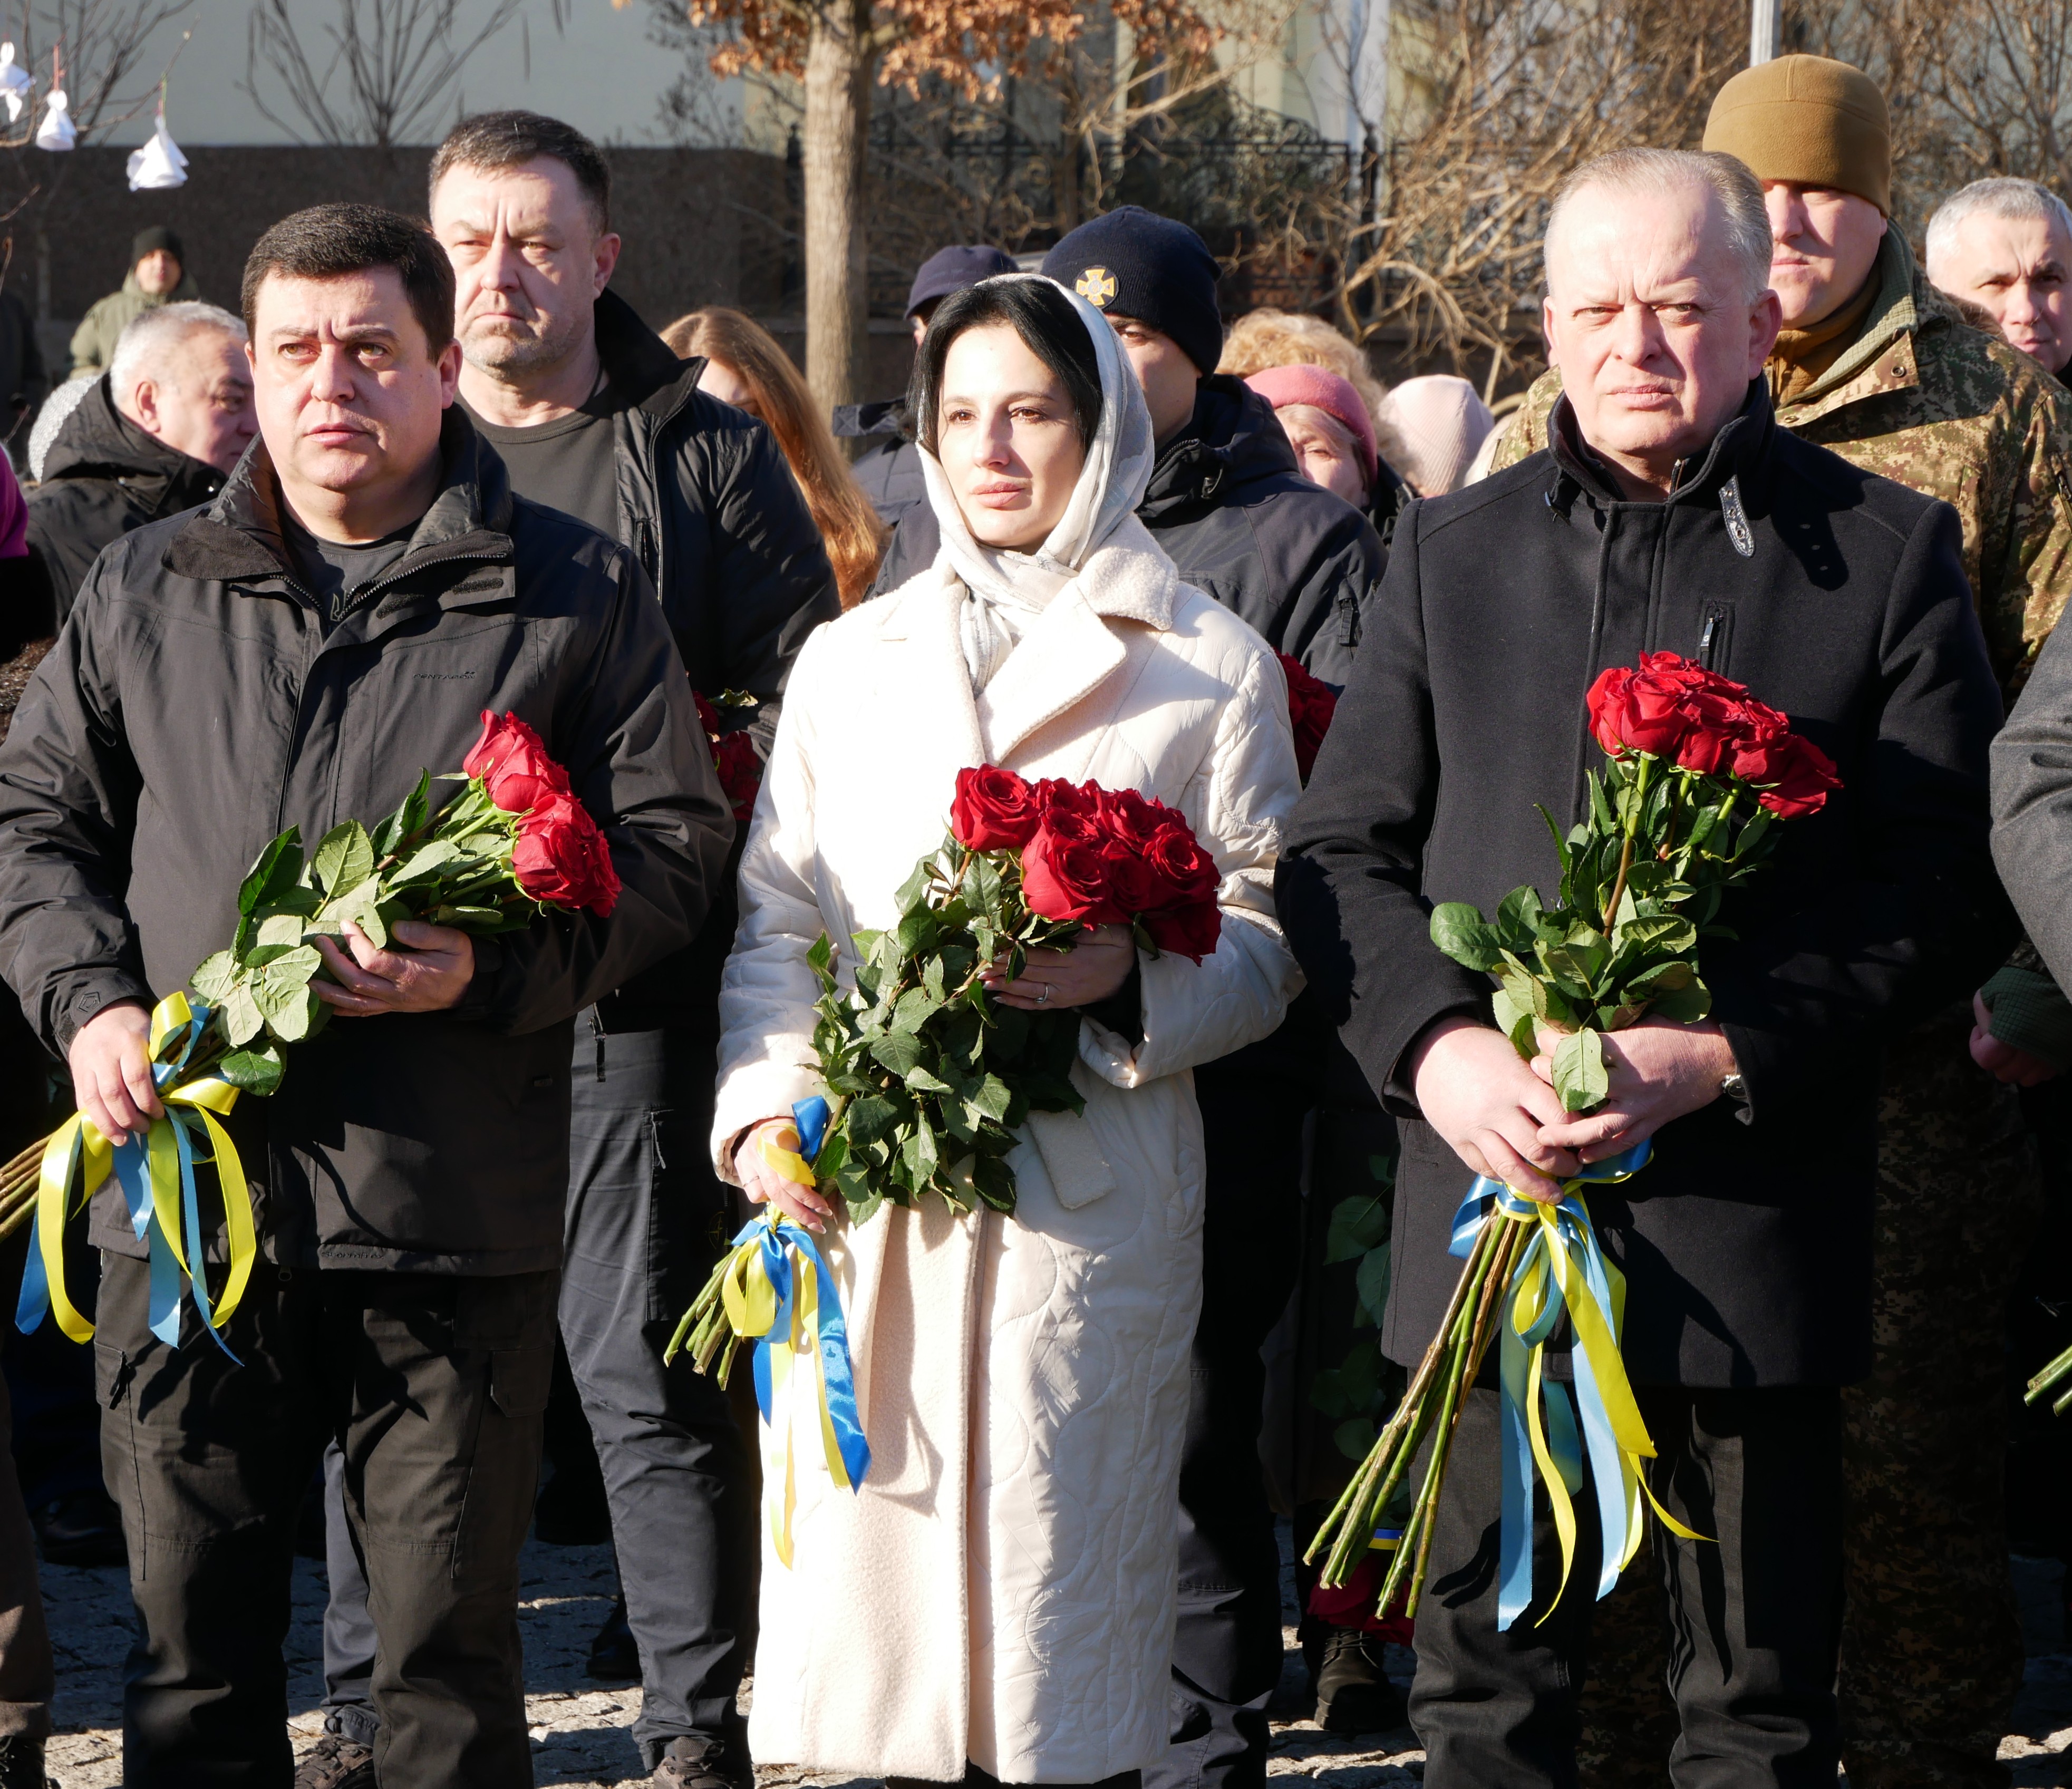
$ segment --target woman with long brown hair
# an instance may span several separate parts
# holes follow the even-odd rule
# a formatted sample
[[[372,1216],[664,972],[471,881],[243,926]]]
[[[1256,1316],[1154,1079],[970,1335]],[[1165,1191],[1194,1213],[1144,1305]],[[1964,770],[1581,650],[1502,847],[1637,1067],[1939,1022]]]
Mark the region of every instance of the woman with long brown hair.
[[[705,356],[709,364],[699,380],[699,388],[756,416],[771,429],[800,486],[834,566],[842,608],[853,608],[868,590],[877,572],[888,532],[856,482],[824,418],[816,408],[803,378],[781,346],[752,318],[731,308],[706,306],[679,318],[661,332],[663,340],[681,357]]]

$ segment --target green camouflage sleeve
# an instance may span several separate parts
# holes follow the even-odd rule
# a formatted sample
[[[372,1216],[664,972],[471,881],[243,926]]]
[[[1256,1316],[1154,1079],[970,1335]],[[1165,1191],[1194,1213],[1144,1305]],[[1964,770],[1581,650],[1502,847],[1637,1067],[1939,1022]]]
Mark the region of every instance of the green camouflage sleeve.
[[[1520,404],[1498,425],[1503,433],[1490,463],[1490,473],[1499,471],[1519,462],[1547,445],[1547,423],[1562,388],[1559,372],[1550,367],[1529,388]]]
[[[2009,704],[2021,691],[2038,652],[2056,625],[2072,590],[2072,398],[2049,379],[2032,375],[2011,392],[2014,409],[1996,450],[2007,456],[2007,463],[1988,472],[2007,493],[2007,514],[1997,552],[1982,541],[1980,610],[1994,661]]]

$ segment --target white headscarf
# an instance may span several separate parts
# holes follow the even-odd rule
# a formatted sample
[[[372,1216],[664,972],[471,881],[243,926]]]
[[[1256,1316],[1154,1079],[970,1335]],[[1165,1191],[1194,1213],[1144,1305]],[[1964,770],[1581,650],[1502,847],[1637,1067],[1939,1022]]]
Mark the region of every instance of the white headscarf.
[[[983,690],[1020,638],[1029,619],[1039,613],[1133,515],[1149,483],[1155,456],[1152,425],[1141,387],[1114,332],[1099,311],[1063,285],[1036,274],[1009,274],[983,284],[1038,280],[1061,291],[1078,313],[1093,343],[1101,382],[1102,412],[1077,482],[1063,513],[1040,548],[1026,552],[989,548],[977,542],[967,527],[939,462],[924,445],[920,454],[927,494],[938,523],[941,544],[937,564],[947,565],[968,593],[960,615],[960,632],[975,689]]]

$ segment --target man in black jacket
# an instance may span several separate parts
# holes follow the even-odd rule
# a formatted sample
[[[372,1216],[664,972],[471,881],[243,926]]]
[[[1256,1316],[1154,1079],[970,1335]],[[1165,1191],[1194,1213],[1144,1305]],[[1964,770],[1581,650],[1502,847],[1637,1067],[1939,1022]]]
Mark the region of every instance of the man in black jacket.
[[[455,269],[461,401],[507,463],[515,490],[582,518],[635,552],[653,578],[664,616],[707,695],[738,690],[752,699],[757,741],[767,746],[793,658],[812,629],[840,613],[831,567],[797,485],[764,425],[697,388],[702,361],[680,362],[607,287],[621,240],[610,228],[609,167],[596,146],[566,124],[528,112],[499,112],[462,121],[434,156],[429,213]],[[689,949],[610,990],[578,1020],[560,1329],[599,1456],[644,1695],[634,1737],[664,1789],[750,1781],[735,1697],[742,1675],[756,1552],[746,1460],[726,1397],[684,1360],[665,1369],[662,1348],[713,1266],[731,1205],[710,1169],[705,1138],[713,1086],[718,982],[736,917],[730,892]]]
[[[215,495],[256,433],[245,326],[239,318],[213,305],[195,302],[158,307],[139,314],[118,341],[111,365],[65,421],[46,457],[42,483],[28,494],[27,533],[31,560],[43,595],[39,613],[21,639],[37,638],[60,627],[87,573],[102,549],[130,530],[198,505]]]
[[[1655,1160],[1629,1184],[1589,1195],[1600,1235],[1627,1277],[1624,1358],[1659,1456],[1649,1471],[1655,1495],[1705,1542],[1653,1537],[1677,1629],[1671,1676],[1684,1732],[1670,1762],[1674,1782],[1832,1783],[1840,1749],[1833,1689],[1840,1614],[1840,1388],[1868,1372],[1877,1096],[1883,1044],[1912,1017],[1972,984],[2008,941],[2010,921],[1985,853],[1984,772],[2000,704],[1963,572],[1955,513],[1779,430],[1759,375],[1778,325],[1761,191],[1732,158],[1634,150],[1585,167],[1557,200],[1549,228],[1545,329],[1565,385],[1550,449],[1463,493],[1414,504],[1397,530],[1384,596],[1283,856],[1280,901],[1291,940],[1374,1086],[1406,1120],[1383,1348],[1398,1361],[1420,1356],[1457,1276],[1447,1227],[1474,1172],[1544,1198],[1577,1167],[1657,1135]],[[1490,1023],[1488,982],[1441,955],[1428,937],[1434,901],[1495,905],[1515,884],[1551,887],[1558,873],[1538,802],[1564,828],[1581,815],[1591,746],[1583,699],[1597,672],[1657,649],[1684,652],[1746,683],[1836,761],[1843,786],[1817,816],[1788,825],[1778,856],[1703,947],[1713,1017],[1689,1027],[1648,1020],[1606,1038],[1611,1094],[1597,1113],[1573,1118]],[[1534,1606],[1503,1633],[1496,1623],[1497,1393],[1478,1389],[1463,1414],[1438,1516],[1411,1703],[1433,1786],[1570,1784],[1596,1565],[1586,1533],[1570,1586],[1543,1624],[1558,1566],[1541,1551]],[[1552,1535],[1542,1499],[1535,1541]]]
[[[122,1503],[139,1630],[126,1676],[124,1780],[138,1787],[287,1779],[282,1658],[295,1511],[327,1439],[343,1444],[347,1509],[373,1585],[380,1778],[394,1789],[502,1788],[531,1781],[516,1624],[517,1580],[551,1365],[568,1142],[571,1017],[687,940],[709,905],[733,832],[674,646],[638,561],[593,529],[520,499],[457,406],[451,269],[435,241],[404,218],[364,205],[298,212],[262,236],[245,269],[245,295],[261,437],[212,506],[133,531],[101,555],[0,753],[0,956],[32,1022],[69,1061],[81,1110],[111,1138],[157,1110],[144,1058],[150,1007],[230,937],[239,882],[266,840],[290,823],[313,839],[347,816],[375,817],[397,805],[421,772],[457,767],[490,709],[533,725],[607,835],[623,889],[610,917],[554,914],[495,941],[405,921],[385,950],[358,934],[323,944],[335,1022],[295,1052],[281,1091],[230,1119],[261,1213],[263,1262],[224,1334],[236,1366],[187,1314],[178,1348],[153,1332],[146,1263],[113,1181],[94,1201],[91,1234],[105,1254],[96,1347],[107,1479]]]

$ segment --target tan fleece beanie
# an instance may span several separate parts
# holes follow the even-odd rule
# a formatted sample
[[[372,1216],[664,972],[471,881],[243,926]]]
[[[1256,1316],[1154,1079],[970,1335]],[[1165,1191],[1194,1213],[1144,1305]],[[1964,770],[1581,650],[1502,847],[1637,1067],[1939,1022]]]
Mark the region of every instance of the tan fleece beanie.
[[[1835,188],[1859,195],[1890,215],[1891,154],[1889,113],[1884,95],[1872,78],[1848,64],[1810,55],[1795,53],[1746,69],[1725,83],[1712,105],[1703,143],[1704,150],[1733,154],[1761,179]]]

